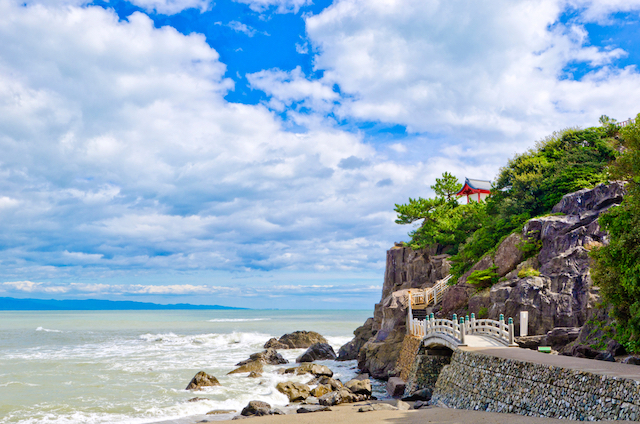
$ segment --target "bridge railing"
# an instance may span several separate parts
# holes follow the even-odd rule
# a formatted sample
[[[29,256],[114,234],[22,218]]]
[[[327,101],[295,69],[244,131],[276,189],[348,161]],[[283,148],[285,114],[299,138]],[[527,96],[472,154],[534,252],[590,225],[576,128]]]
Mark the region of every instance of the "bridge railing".
[[[494,339],[503,344],[509,346],[517,346],[514,342],[514,327],[512,317],[506,323],[504,317],[501,313],[499,320],[483,319],[476,319],[474,315],[458,318],[455,313],[452,320],[444,319],[436,319],[432,313],[426,320],[419,320],[412,317],[409,321],[409,333],[420,338],[425,338],[432,335],[443,334],[453,338],[459,345],[464,346],[466,341],[465,339],[467,335],[480,335]]]

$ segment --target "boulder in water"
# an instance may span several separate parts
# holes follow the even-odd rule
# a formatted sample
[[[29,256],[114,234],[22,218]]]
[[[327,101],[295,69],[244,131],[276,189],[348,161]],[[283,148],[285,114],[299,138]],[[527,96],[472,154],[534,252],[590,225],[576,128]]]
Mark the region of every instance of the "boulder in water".
[[[288,345],[279,342],[277,338],[271,338],[265,343],[264,348],[266,349],[270,348],[279,349],[289,349]]]
[[[305,384],[294,382],[289,381],[285,382],[281,382],[276,385],[276,389],[287,396],[290,402],[294,402],[303,401],[310,396],[310,388]]]
[[[327,340],[323,336],[316,332],[310,331],[294,331],[296,332],[285,334],[277,341],[278,345],[271,339],[265,344],[265,348],[271,347],[281,349],[290,349],[307,348],[316,343],[327,343]]]
[[[306,362],[312,362],[318,360],[331,360],[336,359],[337,355],[331,346],[327,343],[316,343],[311,346],[301,355],[295,361],[299,363]]]
[[[295,369],[296,374],[299,375],[307,373],[311,374],[317,377],[322,376],[333,377],[333,372],[329,368],[323,365],[308,363],[307,364],[303,364]]]
[[[185,390],[200,390],[204,387],[219,386],[220,384],[216,377],[210,375],[203,371],[200,371],[194,376],[188,385]]]
[[[285,364],[289,362],[289,361],[285,359],[273,348],[267,348],[266,350],[250,355],[249,359],[240,362],[235,365],[240,366],[250,363],[254,361],[258,361],[262,362],[266,364],[274,365]]]
[[[253,372],[258,373],[262,373],[263,369],[263,363],[260,361],[252,361],[247,363],[246,363],[228,373],[228,375],[232,374],[241,373],[245,373],[245,372],[249,373]]]

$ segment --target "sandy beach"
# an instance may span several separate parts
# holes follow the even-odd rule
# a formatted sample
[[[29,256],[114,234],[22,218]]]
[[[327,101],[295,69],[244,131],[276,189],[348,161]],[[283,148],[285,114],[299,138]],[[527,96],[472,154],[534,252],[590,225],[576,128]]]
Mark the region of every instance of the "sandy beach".
[[[543,424],[577,422],[570,420],[534,417],[529,417],[513,414],[463,410],[435,407],[412,410],[402,410],[358,412],[359,408],[369,402],[363,402],[354,404],[347,404],[331,407],[331,411],[302,414],[280,415],[246,418],[242,422],[261,424],[384,424],[392,423],[403,424],[422,424],[427,423],[444,424]],[[598,421],[602,423],[632,423],[632,421]]]

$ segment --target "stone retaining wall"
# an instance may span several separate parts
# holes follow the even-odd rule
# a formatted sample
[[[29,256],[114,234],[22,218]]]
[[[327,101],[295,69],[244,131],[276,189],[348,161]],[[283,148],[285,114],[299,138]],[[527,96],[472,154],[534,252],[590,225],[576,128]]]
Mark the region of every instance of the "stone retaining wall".
[[[640,382],[633,380],[594,374],[581,371],[494,357],[466,351],[456,350],[452,356],[450,365],[443,368],[438,379],[432,400],[434,404],[442,403],[453,408],[515,413],[521,415],[582,420],[640,420]]]
[[[400,378],[406,382],[409,376],[413,364],[421,344],[421,339],[411,335],[406,335],[403,340],[401,352],[398,361],[396,370]]]
[[[443,367],[449,364],[451,359],[451,351],[447,349],[439,350],[428,350],[423,347],[416,356],[406,381],[405,395],[409,395],[418,390],[426,388],[433,390],[435,386],[440,373]]]

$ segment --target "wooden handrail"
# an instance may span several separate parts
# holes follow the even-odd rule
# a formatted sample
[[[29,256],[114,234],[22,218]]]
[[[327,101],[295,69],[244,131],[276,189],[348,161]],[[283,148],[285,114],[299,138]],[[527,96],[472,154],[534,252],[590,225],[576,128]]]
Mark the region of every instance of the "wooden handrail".
[[[435,304],[441,299],[444,292],[448,287],[448,282],[451,278],[450,274],[444,278],[436,282],[433,287],[421,290],[416,291],[412,290],[410,291],[411,305],[414,306],[427,306],[431,304],[431,303]]]

